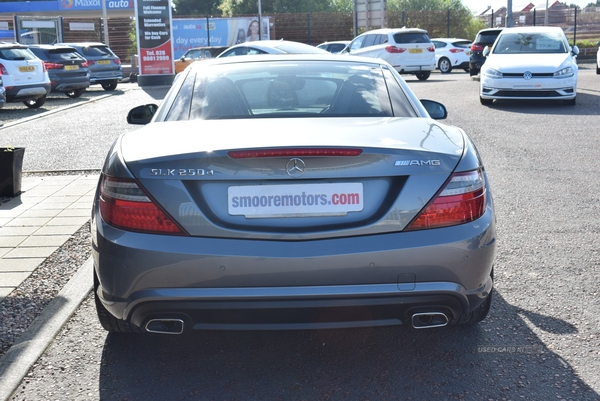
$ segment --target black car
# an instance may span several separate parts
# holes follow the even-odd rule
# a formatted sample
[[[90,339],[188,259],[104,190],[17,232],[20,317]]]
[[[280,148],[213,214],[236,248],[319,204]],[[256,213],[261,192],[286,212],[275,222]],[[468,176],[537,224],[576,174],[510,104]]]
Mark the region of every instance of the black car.
[[[502,28],[489,28],[480,30],[476,36],[475,40],[470,47],[471,51],[469,65],[469,69],[470,77],[479,74],[480,69],[485,61],[485,56],[483,56],[483,51],[486,46],[492,46],[496,39],[502,31]]]
[[[74,98],[80,97],[90,84],[90,75],[87,60],[78,53],[75,48],[59,45],[30,45],[30,50],[39,58],[43,61],[51,82],[51,92],[62,92],[69,97]]]

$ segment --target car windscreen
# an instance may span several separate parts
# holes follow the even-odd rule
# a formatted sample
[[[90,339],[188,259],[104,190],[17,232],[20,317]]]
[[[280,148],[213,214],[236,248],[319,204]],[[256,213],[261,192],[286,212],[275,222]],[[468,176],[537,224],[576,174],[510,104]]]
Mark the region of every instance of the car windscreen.
[[[87,46],[82,48],[82,53],[83,51],[84,56],[91,57],[116,57],[108,47],[104,46]]]
[[[480,33],[477,39],[476,40],[477,43],[486,43],[493,44],[495,40],[496,40],[500,33],[500,31],[496,32],[494,32]]]
[[[61,48],[63,49],[52,49],[47,52],[48,55],[52,61],[59,61],[80,60],[84,59],[73,49],[67,49]]]
[[[563,36],[559,33],[547,32],[541,33],[505,33],[499,36],[493,51],[494,54],[510,54],[533,53],[567,53],[568,51]]]
[[[427,34],[423,33],[413,32],[415,33],[397,33],[393,35],[395,42],[399,44],[401,43],[405,44],[412,43],[430,43],[430,39]]]
[[[170,107],[166,117],[166,121],[204,119],[324,117],[414,117],[415,113],[400,86],[393,80],[386,80],[379,64],[365,64],[311,61],[291,62],[267,62],[239,63],[231,65],[218,65],[190,71]]]
[[[11,61],[20,60],[33,60],[38,58],[27,48],[4,48],[0,50],[0,59],[11,60]]]

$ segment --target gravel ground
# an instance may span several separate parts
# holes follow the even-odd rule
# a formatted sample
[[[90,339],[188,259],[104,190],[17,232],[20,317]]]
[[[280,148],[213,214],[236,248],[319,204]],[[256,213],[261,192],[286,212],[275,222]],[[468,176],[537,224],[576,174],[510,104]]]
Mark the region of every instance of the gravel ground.
[[[90,227],[88,222],[78,231],[60,248],[49,257],[15,290],[0,303],[0,357],[5,354],[19,336],[26,331],[33,320],[39,315],[48,304],[62,289],[76,271],[91,255],[90,240]],[[4,202],[10,198],[3,198]]]

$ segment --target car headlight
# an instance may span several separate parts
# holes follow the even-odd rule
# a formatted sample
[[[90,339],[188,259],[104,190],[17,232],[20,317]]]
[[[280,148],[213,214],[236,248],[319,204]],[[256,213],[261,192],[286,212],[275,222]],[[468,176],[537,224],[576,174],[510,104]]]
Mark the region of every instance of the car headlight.
[[[484,73],[485,75],[491,78],[502,78],[503,76],[504,75],[500,72],[492,68],[489,68],[484,71]]]
[[[572,67],[567,67],[555,72],[553,76],[556,78],[565,78],[570,77],[574,75],[574,71]]]

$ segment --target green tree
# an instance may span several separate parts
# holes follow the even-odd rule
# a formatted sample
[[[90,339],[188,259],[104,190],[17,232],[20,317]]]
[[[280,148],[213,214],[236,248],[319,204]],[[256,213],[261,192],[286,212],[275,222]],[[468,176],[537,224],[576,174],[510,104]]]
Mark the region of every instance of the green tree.
[[[220,0],[173,0],[173,15],[219,15],[221,10],[219,9],[221,2]]]
[[[455,10],[465,10],[469,12],[468,8],[463,5],[461,0],[388,0],[388,10],[406,11],[411,10],[419,11],[432,10],[444,10],[448,9]]]
[[[261,11],[263,14],[286,13],[330,12],[346,12],[352,10],[352,0],[305,0],[301,1],[295,0],[261,0]],[[258,0],[222,0],[219,8],[225,16],[256,14],[258,13]],[[181,1],[191,1],[189,0],[178,0]]]

